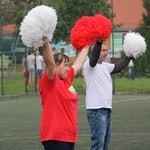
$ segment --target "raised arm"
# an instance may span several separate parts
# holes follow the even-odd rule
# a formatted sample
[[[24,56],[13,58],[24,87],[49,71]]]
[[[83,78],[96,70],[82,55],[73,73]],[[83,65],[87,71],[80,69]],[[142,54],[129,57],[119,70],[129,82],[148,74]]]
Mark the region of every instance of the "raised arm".
[[[83,48],[79,53],[76,59],[75,60],[74,64],[71,66],[74,68],[75,74],[75,76],[78,72],[78,70],[79,72],[82,67],[86,59],[87,55],[89,51],[89,47],[91,46],[87,46]]]
[[[54,59],[51,45],[46,37],[43,38],[44,44],[44,61],[46,65],[46,69],[49,77],[51,80],[53,78],[56,71],[55,68],[55,63]]]
[[[96,41],[96,43],[95,43],[92,51],[91,54],[89,61],[89,63],[91,67],[95,67],[96,63],[97,64],[101,51],[101,49],[103,41],[98,42],[100,41]]]
[[[115,64],[115,66],[112,72],[110,73],[113,74],[117,73],[121,71],[127,66],[131,59],[134,59],[131,57],[126,57],[128,56],[125,57]]]

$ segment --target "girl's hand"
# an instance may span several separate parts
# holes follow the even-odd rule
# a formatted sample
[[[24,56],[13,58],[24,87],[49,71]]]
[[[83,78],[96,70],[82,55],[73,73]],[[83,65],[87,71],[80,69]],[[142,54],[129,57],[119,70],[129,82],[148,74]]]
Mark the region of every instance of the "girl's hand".
[[[47,43],[49,43],[47,36],[43,36],[43,38],[42,39],[44,47]]]

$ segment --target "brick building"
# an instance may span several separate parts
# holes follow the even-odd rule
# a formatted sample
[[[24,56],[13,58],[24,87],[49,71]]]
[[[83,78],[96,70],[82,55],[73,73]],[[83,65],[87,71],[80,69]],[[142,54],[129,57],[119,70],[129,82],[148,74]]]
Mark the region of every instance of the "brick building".
[[[120,25],[120,27],[115,29],[114,30],[113,35],[113,39],[111,38],[108,42],[109,48],[112,49],[112,44],[114,44],[114,53],[116,57],[119,57],[120,51],[122,50],[123,40],[124,34],[125,34],[130,31],[134,31],[137,26],[141,23],[142,23],[142,15],[145,10],[144,11],[143,5],[143,1],[141,0],[108,0],[108,1],[111,5],[112,6],[111,10],[115,15],[114,19],[113,17],[113,22],[116,27],[116,25]],[[112,54],[111,50],[110,53],[111,54]]]

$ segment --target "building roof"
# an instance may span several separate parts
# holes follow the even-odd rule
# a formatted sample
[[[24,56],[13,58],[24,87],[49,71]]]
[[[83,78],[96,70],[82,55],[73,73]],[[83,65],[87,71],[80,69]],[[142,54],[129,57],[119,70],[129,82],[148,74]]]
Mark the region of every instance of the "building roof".
[[[144,11],[145,11],[143,7],[143,3],[142,0],[109,0],[107,1],[111,4],[112,1],[113,5],[113,11],[115,15],[114,20],[113,20],[115,25],[118,25],[122,24],[121,28],[132,28],[130,29],[137,27],[142,21],[142,15]]]
[[[16,25],[14,24],[9,24],[2,26],[2,30],[5,31],[14,31],[16,29]]]

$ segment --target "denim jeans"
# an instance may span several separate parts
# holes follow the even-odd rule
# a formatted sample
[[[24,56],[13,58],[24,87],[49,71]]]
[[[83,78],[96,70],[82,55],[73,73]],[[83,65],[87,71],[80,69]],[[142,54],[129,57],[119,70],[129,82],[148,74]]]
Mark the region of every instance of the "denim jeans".
[[[98,109],[89,109],[85,110],[87,111],[87,118],[90,126],[91,132],[91,138],[92,142],[91,149],[89,150],[108,150],[110,142],[111,134],[111,110],[106,108],[102,108]]]
[[[130,79],[134,80],[134,68],[133,67],[129,67],[128,70],[128,77],[129,81]]]

